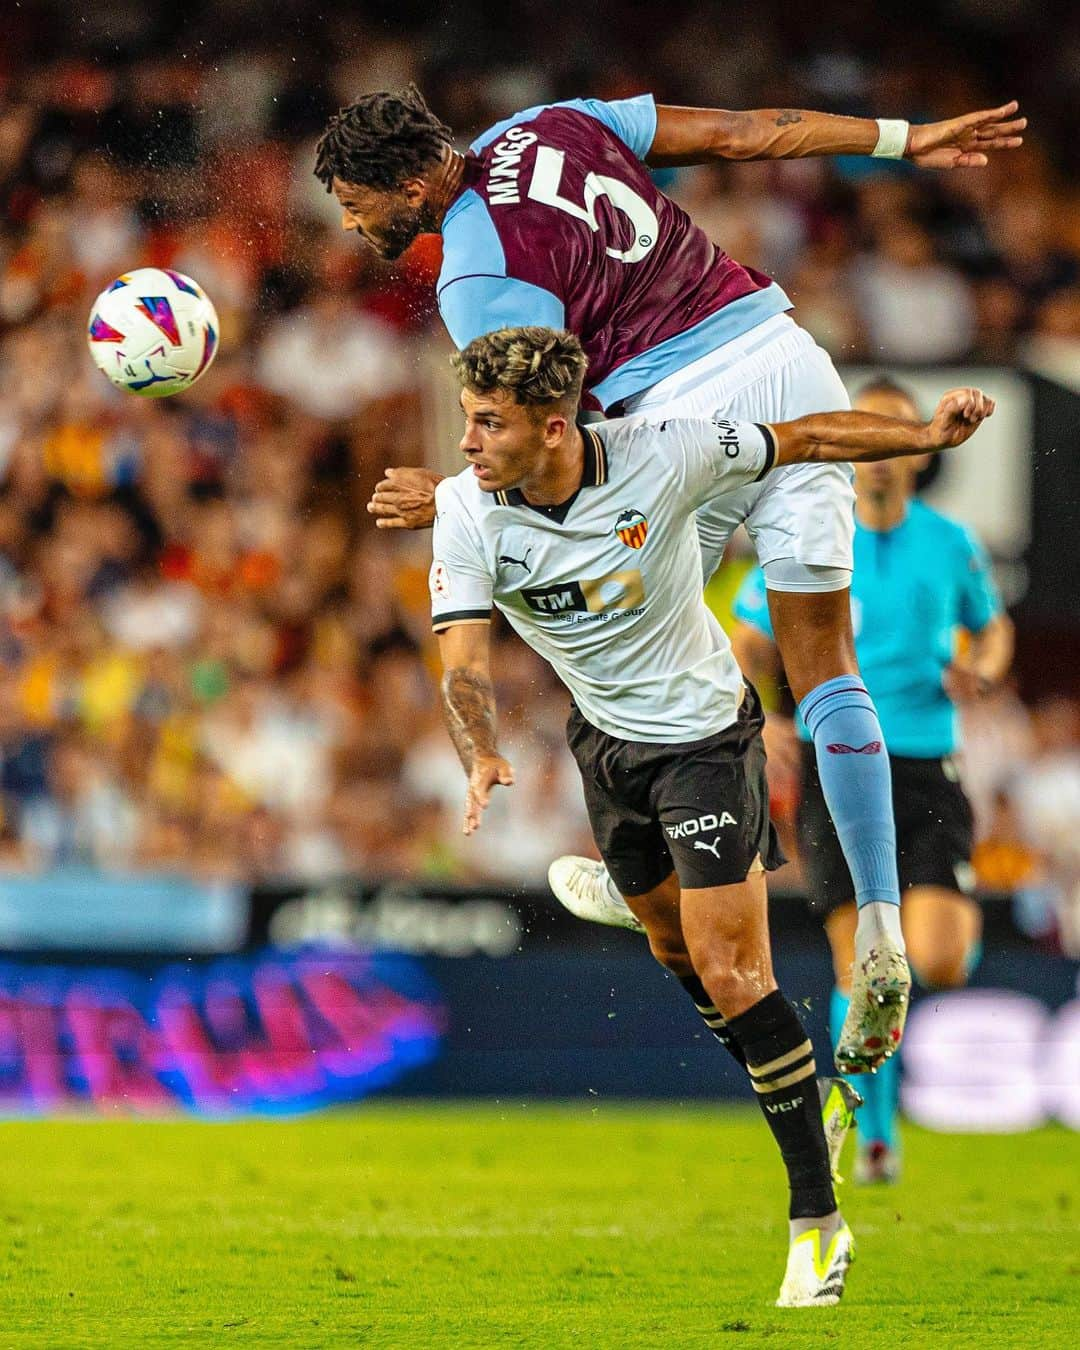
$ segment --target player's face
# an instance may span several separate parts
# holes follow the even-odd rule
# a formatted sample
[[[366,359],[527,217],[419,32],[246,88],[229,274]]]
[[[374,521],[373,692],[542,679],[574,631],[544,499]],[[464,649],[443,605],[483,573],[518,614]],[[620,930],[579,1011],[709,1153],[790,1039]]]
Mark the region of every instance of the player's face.
[[[519,487],[535,473],[552,436],[552,422],[565,429],[565,419],[538,417],[535,412],[519,404],[505,393],[480,394],[466,388],[461,393],[461,406],[465,416],[465,430],[459,445],[483,491],[494,492]]]
[[[928,456],[919,456],[855,464],[855,486],[857,495],[890,500],[912,496],[917,475],[927,462]],[[859,397],[854,405],[858,411],[864,411],[895,418],[918,420],[918,410],[909,398],[901,394],[887,391],[876,391]]]
[[[346,232],[356,232],[364,244],[384,259],[392,260],[401,256],[419,234],[434,231],[436,227],[426,203],[426,188],[420,180],[411,180],[396,190],[381,190],[349,183],[334,177],[333,190],[343,210],[342,227]]]

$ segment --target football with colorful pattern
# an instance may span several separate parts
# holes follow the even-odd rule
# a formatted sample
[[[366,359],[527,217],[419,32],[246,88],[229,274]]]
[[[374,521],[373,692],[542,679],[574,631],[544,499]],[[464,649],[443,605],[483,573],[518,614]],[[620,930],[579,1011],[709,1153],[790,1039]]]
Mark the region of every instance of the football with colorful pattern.
[[[212,363],[218,344],[219,325],[214,306],[200,286],[189,277],[169,269],[143,268],[121,275],[99,295],[92,308],[88,326],[88,343],[93,361],[114,385],[144,397],[161,397],[187,390]]]

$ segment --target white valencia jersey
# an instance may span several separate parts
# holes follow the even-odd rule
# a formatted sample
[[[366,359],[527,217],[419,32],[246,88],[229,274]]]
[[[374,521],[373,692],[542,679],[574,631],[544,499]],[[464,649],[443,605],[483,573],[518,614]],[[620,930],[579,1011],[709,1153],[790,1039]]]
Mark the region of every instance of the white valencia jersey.
[[[470,468],[438,484],[430,584],[435,631],[461,623],[487,622],[496,606],[522,638],[553,666],[587,721],[608,734],[631,741],[678,743],[703,739],[733,724],[742,692],[742,677],[724,632],[703,601],[700,550],[694,513],[704,502],[763,478],[775,461],[775,439],[769,427],[717,418],[671,419],[659,423],[633,418],[594,423],[584,428],[585,457],[582,486],[570,500],[555,507],[532,507],[519,491],[483,492]]]

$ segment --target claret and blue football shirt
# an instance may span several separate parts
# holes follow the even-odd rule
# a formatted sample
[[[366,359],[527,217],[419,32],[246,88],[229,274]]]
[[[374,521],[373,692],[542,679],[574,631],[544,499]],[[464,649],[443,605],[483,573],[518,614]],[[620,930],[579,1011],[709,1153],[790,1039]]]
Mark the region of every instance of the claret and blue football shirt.
[[[589,358],[587,389],[607,410],[792,306],[789,298],[770,278],[729,258],[676,204],[658,190],[644,162],[656,132],[656,107],[651,95],[617,101],[582,100],[530,108],[494,126],[472,144],[467,156],[462,188],[442,222],[443,262],[437,285],[438,307],[458,349],[479,335],[504,327],[542,325],[577,333]]]

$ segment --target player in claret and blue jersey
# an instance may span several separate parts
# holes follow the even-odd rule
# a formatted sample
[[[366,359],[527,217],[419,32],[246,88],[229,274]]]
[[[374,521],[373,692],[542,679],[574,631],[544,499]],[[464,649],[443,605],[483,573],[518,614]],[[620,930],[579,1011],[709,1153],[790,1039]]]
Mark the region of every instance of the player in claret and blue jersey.
[[[768,422],[848,408],[846,393],[826,353],[789,317],[790,300],[771,279],[728,258],[653,181],[647,168],[703,161],[861,153],[901,158],[932,169],[983,165],[989,151],[1014,147],[1024,126],[1013,104],[925,126],[786,110],[747,112],[658,107],[650,95],[613,102],[586,99],[525,110],[489,129],[463,154],[454,151],[451,132],[413,89],[369,94],[335,116],[318,145],[316,173],[344,207],[343,223],[383,257],[396,258],[422,231],[441,231],[445,256],[437,287],[440,312],[457,347],[503,326],[544,324],[576,333],[588,357],[588,393],[610,415],[643,415],[654,421],[705,414]],[[819,748],[834,742],[883,745],[875,709],[858,675],[850,627],[852,500],[849,468],[840,464],[798,464],[704,504],[697,518],[704,572],[710,576],[734,527],[745,521],[765,574],[773,623],[791,683]],[[819,756],[822,785],[857,889],[859,954],[852,1016],[838,1054],[853,1072],[872,1068],[899,1043],[910,985],[902,938],[887,755],[882,750],[860,757]],[[378,489],[372,508],[383,525],[429,526],[434,516],[432,474],[400,470]],[[557,895],[603,906],[609,879],[566,859],[551,874]]]

